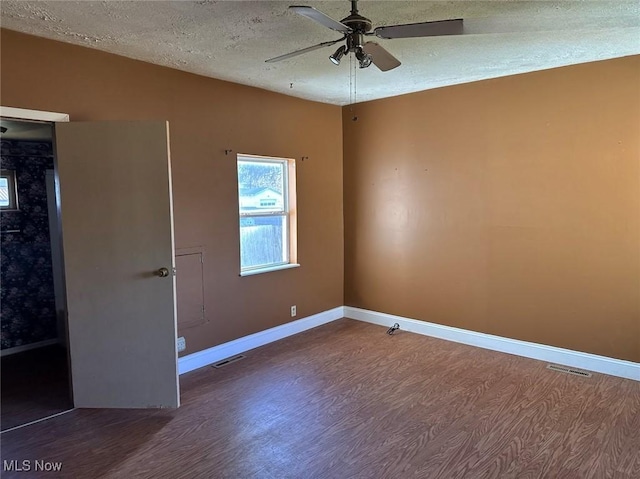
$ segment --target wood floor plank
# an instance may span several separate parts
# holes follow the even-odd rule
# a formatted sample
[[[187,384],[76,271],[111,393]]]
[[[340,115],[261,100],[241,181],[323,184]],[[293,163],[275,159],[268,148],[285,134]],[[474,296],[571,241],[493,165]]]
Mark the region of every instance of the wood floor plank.
[[[0,436],[2,460],[38,459],[63,462],[62,471],[54,477],[85,478],[256,478],[260,479],[429,478],[640,478],[640,382],[595,374],[589,379],[548,370],[545,363],[399,331],[390,337],[382,327],[343,319],[249,352],[244,359],[219,369],[209,367],[181,376],[182,406],[176,411],[76,410],[64,416]],[[28,473],[4,472],[2,477],[44,477]]]

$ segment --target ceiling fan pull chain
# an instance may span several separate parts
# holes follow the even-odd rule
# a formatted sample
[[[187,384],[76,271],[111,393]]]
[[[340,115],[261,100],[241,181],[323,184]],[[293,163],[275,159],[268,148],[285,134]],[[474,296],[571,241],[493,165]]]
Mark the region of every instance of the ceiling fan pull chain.
[[[349,101],[351,112],[353,108],[353,57],[349,55]]]
[[[357,121],[358,118],[355,114],[354,110],[354,106],[357,101],[357,66],[352,54],[350,57],[350,112],[352,117],[352,121]]]
[[[358,69],[356,66],[355,61],[354,63],[354,67],[353,71],[354,77],[354,102],[353,100],[354,106],[357,102],[357,73]]]

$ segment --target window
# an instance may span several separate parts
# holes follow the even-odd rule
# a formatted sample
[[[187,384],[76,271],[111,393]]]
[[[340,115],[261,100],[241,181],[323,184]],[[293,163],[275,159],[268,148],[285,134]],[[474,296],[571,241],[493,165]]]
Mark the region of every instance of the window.
[[[0,170],[0,209],[5,210],[18,210],[17,194],[15,178],[15,171],[11,170]]]
[[[298,266],[296,254],[296,214],[295,161],[291,159],[270,158],[246,155],[237,155],[240,238],[241,276]]]

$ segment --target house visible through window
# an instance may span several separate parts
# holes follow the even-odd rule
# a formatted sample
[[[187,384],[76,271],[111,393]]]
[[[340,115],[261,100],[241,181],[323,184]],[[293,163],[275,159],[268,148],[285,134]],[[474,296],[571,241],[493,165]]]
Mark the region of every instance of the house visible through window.
[[[261,199],[260,202],[260,207],[264,208],[265,207],[269,207],[276,206],[276,200],[274,199]]]
[[[4,210],[13,210],[18,209],[17,195],[15,179],[15,171],[11,170],[0,170],[0,208]]]
[[[237,155],[240,238],[241,276],[297,266],[296,249],[295,168],[295,161],[291,159],[270,158],[246,155]]]

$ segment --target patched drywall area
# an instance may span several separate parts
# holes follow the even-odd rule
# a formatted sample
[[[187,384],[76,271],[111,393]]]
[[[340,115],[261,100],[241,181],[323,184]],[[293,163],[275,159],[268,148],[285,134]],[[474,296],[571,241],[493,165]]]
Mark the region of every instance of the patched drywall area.
[[[640,143],[638,137],[640,121],[640,57],[636,56],[447,88],[356,105],[357,121],[350,121],[354,113],[348,108],[343,110],[345,174],[345,304],[456,327],[633,361],[640,362]]]
[[[280,63],[264,63],[267,59],[323,42],[340,39],[340,34],[287,10],[292,1],[255,1],[79,2],[2,0],[2,27],[47,38],[89,47],[198,74],[258,87],[316,101],[343,105],[350,102],[350,63],[346,57],[338,67],[327,59],[336,48],[326,47]],[[356,72],[357,99],[364,101],[479,80],[636,54],[640,53],[640,4],[636,1],[513,0],[491,1],[384,1],[369,0],[359,2],[360,13],[379,26],[463,18],[465,36],[385,40],[373,36],[366,39],[379,42],[402,62],[402,67],[383,73],[373,66]],[[350,4],[346,1],[312,1],[303,2],[339,21],[349,14]]]

